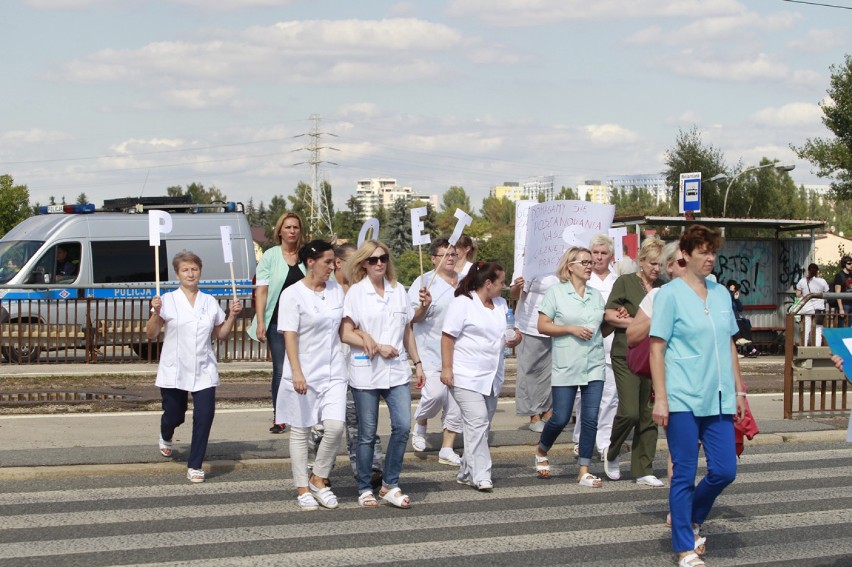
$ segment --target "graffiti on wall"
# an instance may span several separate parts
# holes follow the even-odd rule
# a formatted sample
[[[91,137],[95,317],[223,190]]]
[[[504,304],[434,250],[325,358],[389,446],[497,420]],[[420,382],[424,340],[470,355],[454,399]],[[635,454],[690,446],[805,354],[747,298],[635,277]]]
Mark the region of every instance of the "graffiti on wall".
[[[718,282],[725,285],[731,280],[736,281],[741,287],[741,299],[745,305],[777,305],[780,299],[778,294],[794,286],[803,275],[805,262],[809,248],[809,242],[760,240],[748,241],[728,240],[718,254],[714,272]]]

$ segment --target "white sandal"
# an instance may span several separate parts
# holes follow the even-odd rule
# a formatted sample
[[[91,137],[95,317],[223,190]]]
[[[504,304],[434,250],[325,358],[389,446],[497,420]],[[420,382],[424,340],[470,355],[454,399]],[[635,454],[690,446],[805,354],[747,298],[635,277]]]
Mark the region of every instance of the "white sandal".
[[[537,477],[540,479],[546,480],[551,478],[550,473],[550,469],[549,460],[547,456],[540,456],[536,454],[535,457],[536,469]]]
[[[302,511],[314,511],[319,509],[319,505],[317,501],[310,492],[298,495],[297,502],[299,506]]]
[[[309,482],[309,488],[311,493],[319,504],[324,507],[330,509],[334,509],[338,507],[338,501],[336,496],[329,487],[318,488]]]
[[[695,553],[689,553],[689,554],[681,558],[678,563],[678,567],[697,567],[706,566],[705,562]]]
[[[384,495],[380,495],[382,499],[394,506],[399,508],[406,509],[410,507],[410,498],[402,492],[399,487],[396,487],[387,491]]]
[[[173,442],[163,440],[161,436],[159,439],[159,450],[162,456],[168,458],[172,457],[173,449]]]
[[[578,479],[578,485],[593,488],[602,488],[602,482],[600,478],[595,476],[590,473],[586,473]]]

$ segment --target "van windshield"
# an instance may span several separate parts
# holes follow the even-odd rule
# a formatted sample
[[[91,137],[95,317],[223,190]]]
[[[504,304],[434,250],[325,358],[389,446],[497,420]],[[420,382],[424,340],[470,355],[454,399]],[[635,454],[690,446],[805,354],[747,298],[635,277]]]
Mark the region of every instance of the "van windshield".
[[[17,275],[20,270],[43,245],[45,241],[0,241],[0,284],[8,283],[11,279]]]

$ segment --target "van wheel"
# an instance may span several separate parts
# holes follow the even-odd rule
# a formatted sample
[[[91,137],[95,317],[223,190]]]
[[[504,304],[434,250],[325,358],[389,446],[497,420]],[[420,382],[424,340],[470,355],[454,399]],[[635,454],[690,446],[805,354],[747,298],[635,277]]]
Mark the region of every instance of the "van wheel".
[[[27,345],[18,345],[2,348],[2,354],[7,362],[19,364],[28,364],[36,361],[39,357],[41,351],[41,347],[37,345]]]
[[[143,343],[137,343],[132,345],[132,349],[142,361],[158,362],[162,344],[158,342],[154,343],[145,342]]]

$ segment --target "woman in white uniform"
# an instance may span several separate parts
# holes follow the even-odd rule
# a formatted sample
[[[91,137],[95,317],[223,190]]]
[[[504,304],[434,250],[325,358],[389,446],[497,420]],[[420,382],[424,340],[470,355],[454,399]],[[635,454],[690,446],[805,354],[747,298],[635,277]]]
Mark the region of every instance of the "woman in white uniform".
[[[215,390],[219,383],[216,357],[211,346],[211,333],[217,340],[225,340],[242,308],[238,300],[232,302],[227,318],[216,300],[198,289],[202,266],[202,260],[192,252],[182,251],[173,258],[173,266],[180,285],[178,289],[153,298],[151,302],[151,315],[146,324],[146,334],[149,339],[156,338],[165,325],[165,334],[155,383],[161,390],[163,412],[160,429],[159,450],[164,457],[171,457],[173,452],[173,437],[175,429],[184,422],[188,404],[188,394],[193,393],[193,429],[188,462],[187,479],[197,484],[206,480],[202,465],[215,412]]]
[[[328,485],[328,478],[340,447],[344,429],[347,379],[339,332],[343,311],[344,294],[340,285],[328,279],[334,270],[335,258],[331,244],[315,239],[300,249],[299,261],[306,266],[306,278],[284,290],[280,302],[288,308],[279,311],[278,332],[283,333],[287,356],[285,360],[278,394],[276,422],[291,423],[290,444],[290,456],[294,483],[298,493],[297,502],[302,510],[316,510],[319,505],[328,508],[336,508],[339,502]],[[321,423],[324,433],[318,446],[310,479],[308,469],[308,450],[311,427]]]
[[[434,417],[443,410],[443,434],[442,445],[438,455],[440,464],[459,466],[462,460],[453,450],[456,436],[462,429],[460,410],[444,384],[440,381],[441,363],[441,330],[446,311],[454,296],[454,292],[458,285],[459,276],[455,269],[457,254],[456,250],[445,237],[431,242],[430,256],[435,269],[417,278],[409,289],[408,296],[414,315],[412,320],[415,339],[422,356],[423,369],[426,376],[426,382],[414,415],[415,424],[411,444],[415,451],[426,451],[427,420]]]
[[[411,422],[410,367],[409,356],[414,364],[418,389],[424,385],[425,378],[410,324],[412,314],[405,289],[396,281],[389,250],[384,244],[372,240],[364,243],[350,260],[348,268],[348,279],[351,285],[344,302],[344,317],[340,330],[342,341],[351,346],[349,365],[349,381],[355,403],[358,422],[357,475],[360,506],[373,508],[378,505],[371,484],[372,465],[378,418],[379,401],[382,397],[388,406],[391,422],[391,436],[387,445],[382,485],[379,496],[391,505],[402,508],[409,508],[411,500],[399,487],[399,480]]]
[[[514,328],[514,336],[507,340],[506,319],[508,308],[506,301],[501,296],[506,273],[500,265],[492,262],[477,262],[471,266],[467,276],[461,281],[444,319],[441,343],[442,362],[441,381],[450,388],[451,394],[461,409],[464,435],[464,451],[461,465],[457,478],[457,483],[471,485],[481,491],[492,491],[491,466],[492,462],[488,445],[488,437],[499,394],[504,378],[504,347],[513,347],[522,341],[520,332]]]
[[[475,259],[478,248],[475,241],[469,236],[462,234],[455,245],[456,251],[459,255],[456,262],[455,269],[459,275],[459,279],[463,279],[467,275],[470,268]]]

